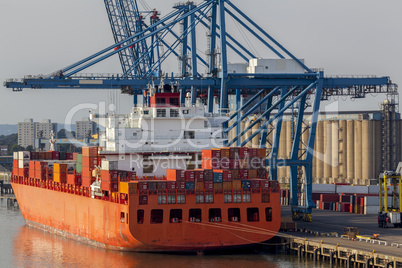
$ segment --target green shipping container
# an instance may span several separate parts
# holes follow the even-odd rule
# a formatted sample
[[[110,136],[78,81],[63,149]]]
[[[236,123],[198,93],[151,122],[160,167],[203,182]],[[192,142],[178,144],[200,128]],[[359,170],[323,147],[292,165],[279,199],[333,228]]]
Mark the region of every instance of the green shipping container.
[[[76,166],[76,172],[78,173],[82,173],[82,164],[81,163],[77,163]]]
[[[77,164],[82,164],[82,154],[78,154],[77,157]]]

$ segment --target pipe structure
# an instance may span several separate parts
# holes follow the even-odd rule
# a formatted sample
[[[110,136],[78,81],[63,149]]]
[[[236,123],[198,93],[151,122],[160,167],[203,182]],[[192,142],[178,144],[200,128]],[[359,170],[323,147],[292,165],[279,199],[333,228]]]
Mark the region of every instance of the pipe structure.
[[[346,179],[347,177],[347,149],[348,151],[347,144],[347,121],[345,120],[340,120],[339,123],[339,169],[338,174],[339,178]]]
[[[356,123],[352,120],[348,120],[347,123],[347,140],[346,138],[347,146],[347,151],[346,158],[348,162],[347,165],[347,179],[352,181],[355,177],[355,166],[354,161],[355,157],[354,148],[354,130],[355,128],[354,123]]]
[[[355,144],[355,156],[354,160],[355,170],[355,181],[358,181],[362,179],[362,121],[355,120],[355,134],[354,138]]]
[[[334,180],[335,183],[339,176],[339,121],[337,120],[332,122],[332,177]]]

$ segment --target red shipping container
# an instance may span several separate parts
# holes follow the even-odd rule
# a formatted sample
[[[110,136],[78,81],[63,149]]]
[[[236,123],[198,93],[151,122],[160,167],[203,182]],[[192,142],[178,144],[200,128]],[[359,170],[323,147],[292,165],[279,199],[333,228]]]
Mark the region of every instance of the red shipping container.
[[[59,160],[59,152],[57,151],[52,151],[52,159],[55,160]]]
[[[185,173],[185,181],[188,182],[195,182],[195,174],[194,170],[186,170]]]
[[[185,182],[183,181],[177,181],[176,184],[176,189],[179,190],[184,190],[186,189],[185,184]]]
[[[29,178],[35,178],[35,169],[28,168],[30,169],[29,170],[28,174]]]
[[[48,151],[46,152],[45,153],[45,160],[52,160],[53,159],[52,156],[52,151]]]
[[[77,160],[78,153],[73,153],[73,160]]]
[[[221,150],[219,149],[211,149],[209,150],[202,150],[202,159],[220,159],[221,157]]]
[[[267,179],[267,173],[266,169],[258,169],[257,172],[257,177],[261,179]]]
[[[195,182],[203,182],[204,180],[204,170],[200,169],[196,169],[195,171],[194,169],[195,178]]]
[[[93,168],[85,167],[83,167],[82,172],[82,176],[88,177],[92,177],[92,174]]]
[[[67,151],[66,156],[66,160],[73,160],[73,153],[68,153]]]
[[[260,182],[260,188],[264,190],[268,190],[270,185],[268,180],[261,179]],[[289,192],[288,190],[285,194],[286,197],[288,197],[288,192]]]
[[[234,170],[234,169],[238,169],[240,168],[240,164],[239,159],[230,159],[229,168],[229,169]]]
[[[140,196],[139,197],[139,204],[142,205],[148,204],[148,196],[144,195]]]
[[[30,152],[30,159],[33,160],[38,160],[39,159],[39,155],[38,152]]]
[[[261,188],[260,183],[261,185],[261,181],[257,179],[252,179],[251,181],[250,179],[251,189],[257,190],[255,189],[259,189]]]
[[[130,181],[135,181],[137,179],[136,176],[136,172],[132,171],[128,171],[127,174],[127,180]]]
[[[257,156],[257,148],[249,148],[248,151],[250,158],[258,157]]]
[[[213,181],[213,170],[211,169],[204,169],[204,181]]]
[[[119,175],[118,171],[113,171],[101,170],[101,180],[104,181],[111,181],[118,182],[118,175]],[[84,174],[84,167],[83,169],[83,176]],[[91,172],[92,174],[92,171]]]
[[[18,168],[19,167],[19,163],[17,162],[20,160],[16,159],[13,159],[13,168]]]
[[[214,182],[212,181],[204,181],[204,190],[207,191],[213,191],[214,189]]]
[[[240,159],[239,162],[239,168],[242,169],[248,169],[249,167],[249,158],[244,158],[246,159]]]
[[[320,198],[320,202],[339,202],[339,195],[337,194],[321,194]]]
[[[143,190],[148,190],[148,186],[147,181],[138,181],[138,190],[142,191]]]
[[[247,169],[240,169],[239,172],[239,178],[242,179],[248,179],[249,176],[248,175],[249,170]]]
[[[170,191],[176,190],[176,181],[168,181],[166,182],[167,190]]]
[[[230,159],[225,157],[223,158],[221,158],[220,163],[220,168],[223,169],[230,169]]]
[[[241,159],[248,158],[249,156],[248,149],[250,148],[244,147],[239,147],[238,150],[239,154],[239,158]]]
[[[265,159],[255,158],[256,157],[249,159],[249,168],[252,169],[258,169],[263,168],[265,167],[264,162]]]
[[[167,180],[178,181],[185,181],[185,172],[184,170],[172,169],[167,169]]]
[[[165,191],[167,188],[167,182],[157,182],[157,187],[158,191]]]

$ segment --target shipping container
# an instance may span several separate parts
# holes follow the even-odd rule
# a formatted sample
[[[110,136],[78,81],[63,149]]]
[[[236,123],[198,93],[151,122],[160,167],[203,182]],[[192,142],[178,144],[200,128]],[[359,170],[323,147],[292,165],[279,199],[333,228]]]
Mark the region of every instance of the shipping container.
[[[148,196],[144,195],[140,195],[139,198],[139,203],[140,205],[144,205],[148,204]]]
[[[82,147],[82,155],[84,156],[97,157],[98,155],[98,147]]]
[[[135,181],[137,179],[136,176],[136,172],[134,171],[127,171],[127,180],[130,181]]]
[[[67,184],[76,185],[78,186],[82,184],[81,177],[80,175],[72,174],[67,174]]]
[[[65,173],[62,174],[58,173],[53,173],[53,179],[55,182],[62,183],[67,183],[67,174]]]
[[[210,149],[208,150],[202,150],[202,159],[220,159],[221,157],[221,150],[219,149]]]
[[[266,156],[266,148],[257,148],[257,157],[262,159],[263,158],[267,157]]]
[[[240,159],[230,159],[229,168],[231,170],[236,170],[240,168]]]
[[[98,165],[98,159],[97,157],[93,157],[83,156],[82,161],[82,165],[88,167],[93,167],[97,165]]]
[[[195,178],[195,182],[203,182],[204,180],[204,170],[202,169],[196,169],[194,170]]]
[[[204,181],[204,190],[207,191],[213,191],[214,189],[214,182],[212,181]]]
[[[149,190],[148,189],[148,185],[146,181],[138,181],[138,190],[143,191]]]
[[[233,169],[235,170],[231,170],[232,174],[232,179],[239,179],[239,170],[237,169]]]
[[[126,182],[128,181],[127,172],[128,171],[118,171],[118,176],[120,181],[122,182]]]
[[[111,171],[118,170],[118,161],[111,161],[104,159],[102,159],[101,162],[101,169],[104,170],[109,170]],[[83,156],[82,161],[84,161],[84,157]]]
[[[222,192],[223,190],[223,183],[215,183],[214,181],[214,191],[217,192]]]
[[[73,153],[67,152],[66,155],[66,160],[73,160]]]
[[[249,169],[248,172],[248,177],[249,179],[253,179],[257,178],[257,170],[255,169]]]
[[[167,182],[163,181],[159,182],[157,182],[157,190],[160,191],[166,191],[167,189]]]
[[[188,182],[195,182],[195,171],[193,170],[186,170],[185,173],[185,181]]]
[[[230,194],[225,194],[224,197],[224,203],[232,203],[232,195]]]
[[[35,170],[42,170],[42,171],[46,170],[47,166],[48,168],[48,163],[43,161],[35,161]]]
[[[185,180],[185,172],[184,170],[172,169],[167,169],[167,180],[176,181],[180,181],[184,182]]]
[[[104,181],[112,181],[117,182],[118,180],[118,175],[119,175],[118,171],[114,170],[115,171],[101,170],[101,180]]]
[[[18,152],[17,153],[17,157],[14,157],[14,159],[23,160],[30,160],[30,152],[28,151],[20,151]],[[16,156],[14,153],[13,156]]]
[[[195,182],[185,182],[185,189],[188,190],[195,190]]]
[[[248,174],[249,170],[247,169],[240,169],[239,172],[239,179],[247,179],[249,178]]]
[[[220,168],[223,169],[229,169],[230,167],[230,159],[225,157],[223,158],[221,158],[220,163]]]
[[[211,169],[204,169],[204,181],[213,181],[213,170]]]
[[[239,147],[238,150],[239,154],[239,158],[242,159],[247,158],[249,157],[248,148],[246,147]]]
[[[218,173],[214,172],[213,175],[213,182],[216,183],[222,183],[223,181],[223,175],[222,173]]]
[[[59,160],[67,160],[67,153],[65,152],[59,152]],[[41,158],[40,153],[38,158],[40,159]]]
[[[186,183],[183,181],[176,181],[176,188],[178,191],[182,191],[186,189]]]
[[[239,169],[248,169],[249,167],[249,158],[244,158],[246,159],[239,159]]]
[[[67,173],[67,164],[65,163],[54,163],[53,167],[53,171],[54,173],[65,174]]]
[[[82,185],[83,187],[87,187],[87,188],[91,186],[91,185],[95,180],[94,178],[82,175],[84,176],[81,177],[82,181],[81,179]]]
[[[204,182],[195,182],[195,190],[198,191],[204,191]]]
[[[82,158],[83,158],[82,154],[77,154],[77,163],[81,163],[82,165]]]
[[[231,191],[232,189],[232,181],[224,181],[223,184],[223,190],[226,191]]]
[[[240,180],[233,180],[232,183],[232,188],[234,191],[238,191],[242,189],[242,181]]]
[[[222,169],[221,170],[215,169],[214,171],[213,169],[214,175],[214,181],[216,176],[217,178],[218,176],[214,174],[221,174],[222,182],[225,181],[232,181],[232,172],[230,170],[226,170]],[[218,180],[217,182],[219,182]]]
[[[120,193],[129,194],[133,194],[137,193],[138,187],[138,182],[120,182]]]
[[[167,181],[166,184],[167,184],[166,186],[168,191],[172,191],[176,190],[176,181]]]
[[[118,192],[119,190],[118,188],[119,184],[118,182],[102,181],[101,182],[101,190],[104,191],[114,192]]]
[[[251,186],[251,184],[249,180],[241,180],[241,188],[244,190],[250,190]]]

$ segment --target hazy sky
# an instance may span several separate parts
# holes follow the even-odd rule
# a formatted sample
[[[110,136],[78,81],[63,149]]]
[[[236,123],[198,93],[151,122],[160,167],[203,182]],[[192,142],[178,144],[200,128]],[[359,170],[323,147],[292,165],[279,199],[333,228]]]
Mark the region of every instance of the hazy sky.
[[[247,1],[231,0],[298,58],[303,58],[310,68],[323,67],[326,75],[367,75],[390,76],[393,82],[402,85],[402,54],[401,50],[402,36],[402,0],[375,1],[371,0],[251,0]],[[0,1],[0,82],[4,81],[8,78],[19,78],[31,74],[47,74],[84,58],[112,44],[113,40],[103,1],[99,0],[71,0],[67,1],[55,0],[15,0],[11,1]],[[111,99],[118,104],[120,112],[128,112],[132,102],[132,97],[107,90],[99,91],[73,90],[34,90],[26,89],[22,92],[16,92],[2,87],[0,91],[0,124],[14,124],[27,118],[34,118],[37,122],[49,117],[53,122],[64,123],[69,116],[75,114],[72,119],[79,119],[87,115],[87,111],[76,114],[82,108],[102,102],[109,103]],[[114,58],[92,69],[83,71],[89,73],[120,73],[119,62]],[[149,6],[157,8],[163,15],[168,13],[177,1],[167,0],[145,0]],[[373,110],[378,109],[378,103],[386,97],[381,95],[370,98],[366,101],[355,101],[354,107],[359,106]],[[350,109],[350,102],[338,104],[343,109]],[[256,46],[259,56],[264,57],[265,53]],[[238,32],[235,36],[242,37]]]

